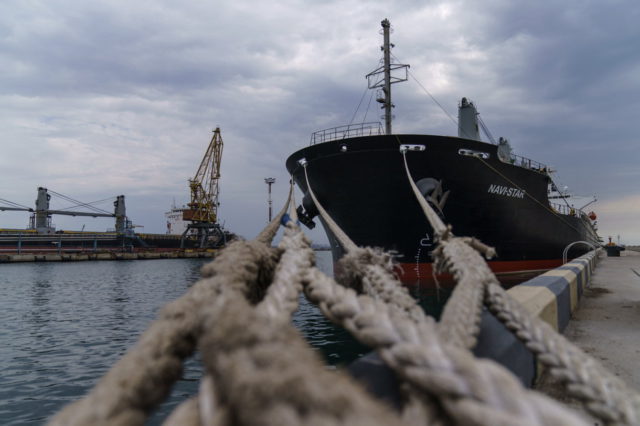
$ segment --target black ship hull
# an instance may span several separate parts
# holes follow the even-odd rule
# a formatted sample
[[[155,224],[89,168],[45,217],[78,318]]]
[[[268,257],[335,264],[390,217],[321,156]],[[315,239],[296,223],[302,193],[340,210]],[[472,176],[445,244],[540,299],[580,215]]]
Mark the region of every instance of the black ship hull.
[[[311,188],[321,204],[338,224],[357,245],[378,247],[397,253],[401,281],[410,285],[430,286],[434,284],[430,253],[434,247],[433,232],[418,204],[408,182],[400,149],[401,144],[425,146],[423,151],[408,151],[407,160],[413,178],[425,196],[453,229],[455,235],[475,237],[496,249],[497,257],[488,263],[504,284],[517,282],[561,264],[565,248],[577,241],[585,241],[593,246],[599,245],[598,237],[590,220],[584,213],[550,203],[548,197],[550,178],[546,169],[535,163],[522,164],[515,162],[513,157],[505,161],[499,159],[496,145],[463,138],[426,135],[378,135],[349,138],[312,145],[296,152],[287,159],[286,167],[304,193],[308,193],[304,170],[298,161],[304,158]],[[331,245],[335,261],[343,255],[343,249],[323,223]],[[567,253],[570,259],[591,250],[587,244],[575,244]],[[303,204],[312,216],[316,213],[307,195]],[[439,284],[447,284],[447,277],[438,277]]]

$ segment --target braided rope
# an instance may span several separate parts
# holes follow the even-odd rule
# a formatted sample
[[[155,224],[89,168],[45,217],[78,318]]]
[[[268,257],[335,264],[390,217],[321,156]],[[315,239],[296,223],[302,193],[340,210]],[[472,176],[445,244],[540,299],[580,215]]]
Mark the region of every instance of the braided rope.
[[[168,352],[176,352],[175,344],[185,340],[191,344],[181,352],[182,358],[193,351],[195,340],[199,340],[206,371],[199,396],[180,405],[167,421],[171,424],[221,424],[268,425],[319,424],[380,425],[399,424],[400,420],[385,407],[376,403],[343,373],[329,371],[292,325],[281,320],[289,317],[297,305],[297,291],[306,275],[301,272],[312,264],[313,253],[306,238],[293,223],[289,222],[279,249],[273,249],[258,241],[231,243],[214,261],[203,268],[204,278],[196,283],[186,295],[164,308],[159,320],[153,323],[137,345],[114,366],[86,398],[67,407],[52,420],[52,424],[142,424],[152,405],[139,406],[145,397],[137,382],[146,380],[146,393],[165,383],[158,368],[149,368],[155,359],[164,359]],[[158,349],[156,330],[161,327],[174,337]],[[188,327],[162,327],[163,319],[168,316],[174,323],[178,320],[187,323]],[[179,377],[181,363],[170,360],[174,380]],[[268,289],[263,284],[268,281],[275,282]],[[163,386],[163,394],[169,389]]]
[[[343,285],[354,289],[359,293],[363,293],[380,300],[392,307],[406,313],[416,322],[427,321],[433,321],[432,317],[428,317],[410,294],[407,289],[398,282],[392,262],[392,257],[378,249],[356,247],[347,253],[338,261],[339,265],[336,280]]]
[[[197,398],[191,398],[177,406],[174,410],[163,423],[164,426],[200,426],[202,417],[199,413],[200,409]]]
[[[357,295],[353,289],[339,286],[315,268],[311,270],[306,291],[308,298],[318,304],[327,317],[346,328],[363,343],[377,349],[386,363],[414,388],[419,388],[428,395],[440,400],[451,418],[466,424],[555,424],[580,424],[581,420],[568,410],[561,407],[550,400],[523,389],[518,381],[503,368],[489,361],[477,362],[469,352],[440,342],[434,322],[423,315],[411,316],[413,310],[396,299],[390,303],[383,299],[384,295],[396,293],[400,285],[390,274],[383,256],[377,255],[378,262],[371,265],[376,252],[351,249],[345,256],[342,270],[348,270],[345,281],[352,284],[360,277],[362,285],[350,285],[374,296]],[[361,267],[361,260],[367,258],[367,266]],[[412,299],[407,305],[415,305],[416,301]],[[483,300],[481,291],[476,299]],[[319,211],[324,211],[315,199]],[[478,254],[465,244],[472,253]],[[325,222],[330,223],[323,215]]]
[[[317,208],[320,214],[332,231],[335,236],[342,246],[346,251],[351,251],[356,249],[357,247],[353,242],[335,222],[318,201],[316,197],[314,192],[309,184],[309,181],[307,171],[307,162],[303,166],[308,192]]]
[[[462,238],[448,238],[441,241],[434,253],[436,261],[436,269],[440,272],[446,271],[451,272],[457,283],[442,313],[438,329],[445,340],[457,346],[471,349],[476,346],[477,335],[479,334],[485,287],[488,282],[497,282],[496,278],[483,260],[479,257],[477,252]]]
[[[310,348],[292,325],[266,321],[263,315],[243,300],[235,299],[226,303],[221,315],[205,318],[204,327],[207,331],[202,340],[200,348],[207,373],[215,384],[215,410],[229,413],[221,424],[258,425],[347,424],[361,424],[386,425],[399,423],[399,419],[383,406],[376,403],[367,395],[344,373],[328,370],[315,351]]]
[[[406,156],[407,148],[401,148],[401,153],[403,157],[405,168],[412,191],[416,194],[416,199],[418,202],[434,231],[434,235],[443,236],[447,231],[447,226],[442,221],[437,214],[428,204],[428,203],[422,195],[416,185],[411,175],[407,162]]]
[[[279,246],[283,253],[276,268],[273,280],[263,300],[256,308],[260,314],[271,320],[283,322],[288,322],[298,307],[299,296],[302,291],[302,284],[304,277],[304,271],[315,264],[315,256],[308,239],[295,224],[297,220],[297,214],[295,208],[295,202],[292,202],[290,212],[291,220],[286,223],[284,234]]]
[[[327,317],[344,327],[363,343],[378,350],[381,357],[404,380],[427,395],[439,401],[449,417],[462,424],[523,424],[532,425],[555,424],[584,424],[572,412],[549,399],[527,390],[504,368],[488,360],[483,361],[477,360],[467,350],[445,343],[441,340],[433,322],[427,321],[418,324],[405,313],[391,307],[380,300],[364,295],[356,295],[355,291],[339,285],[314,268],[309,271],[308,284],[305,290],[307,297],[319,306]]]
[[[567,392],[581,401],[590,413],[608,423],[637,424],[640,420],[640,394],[631,390],[621,381],[605,369],[596,361],[553,330],[539,318],[531,316],[526,310],[510,298],[478,254],[479,251],[489,257],[493,254],[491,249],[474,239],[463,241],[475,250],[468,251],[462,244],[454,250],[448,250],[453,241],[461,239],[452,237],[449,229],[445,232],[435,232],[441,244],[434,252],[437,268],[441,271],[450,270],[458,282],[454,294],[448,302],[442,317],[443,331],[467,347],[474,346],[480,319],[480,309],[485,302],[491,311],[536,355],[541,363],[550,368],[551,374],[563,383]],[[434,229],[442,229],[443,223],[426,201],[413,182],[408,168],[405,150],[403,155],[406,172],[416,197],[420,202],[426,217]],[[465,297],[456,299],[456,291],[463,286]]]
[[[208,386],[215,383],[216,407],[223,406],[234,416],[223,420],[222,424],[234,423],[250,425],[313,424],[396,424],[400,420],[365,395],[346,375],[328,371],[290,323],[290,317],[297,307],[298,296],[306,276],[306,271],[312,267],[314,254],[309,241],[292,220],[286,224],[284,236],[279,246],[284,251],[274,274],[273,281],[264,298],[254,309],[243,300],[230,301],[225,306],[226,314],[209,317],[210,326],[205,325],[206,332],[202,340],[201,349],[208,374],[212,378]],[[296,219],[293,209],[291,218]],[[207,402],[200,402],[201,408]],[[326,392],[329,387],[333,392]]]
[[[260,242],[264,244],[271,244],[279,228],[282,219],[287,209],[291,203],[293,196],[293,183],[290,186],[288,197],[286,202],[281,210],[273,219],[260,233],[255,239]],[[295,212],[295,208],[291,210]]]
[[[478,255],[476,250],[484,252],[487,257],[493,254],[493,250],[474,239],[459,239],[452,236],[450,229],[446,227],[424,199],[413,182],[408,167],[405,152],[402,152],[406,171],[413,190],[425,213],[435,231],[436,237],[441,242],[440,249],[435,252],[437,270],[452,272],[458,284],[443,314],[442,327],[438,327],[439,333],[457,347],[470,348],[474,346],[479,327],[485,289],[490,284],[497,285],[497,280],[486,264]],[[353,267],[349,269],[352,275],[361,275],[361,291],[378,294],[380,292],[371,288],[369,277],[373,271],[358,270]],[[320,213],[335,234],[337,225],[327,218],[326,213],[313,194],[312,196]],[[354,282],[353,276],[346,281]],[[307,187],[311,190],[307,176]],[[349,253],[355,249],[347,249]],[[335,319],[335,315],[327,314]],[[386,359],[390,364],[392,360]]]
[[[225,416],[219,414],[226,411],[216,403],[215,387],[210,376],[206,375],[201,384],[199,397],[191,399],[182,404],[170,415],[165,424],[174,425],[225,424],[222,420]],[[269,316],[281,322],[297,308],[297,296],[300,290],[294,291],[301,286],[289,286],[283,285],[283,270],[287,269],[284,264],[290,263],[291,250],[283,252],[275,271],[273,282],[267,290],[265,297],[256,308],[262,316]],[[261,234],[257,239],[264,241],[271,240],[276,233],[273,229],[273,224],[283,216],[285,210],[283,209]],[[288,227],[283,240],[292,239]],[[292,245],[302,248],[303,244],[295,243]],[[281,243],[279,248],[284,249],[286,244]],[[265,239],[264,235],[271,235]],[[295,215],[295,209],[291,213]]]
[[[523,309],[499,285],[491,283],[487,288],[486,299],[488,308],[537,356],[539,361],[548,368],[551,375],[563,383],[568,394],[582,401],[588,411],[592,414],[608,423],[621,424],[640,424],[640,395],[626,386],[622,381],[613,375],[594,359],[572,344],[546,324]]]
[[[87,396],[63,409],[51,421],[51,425],[71,425],[142,424],[148,413],[167,396],[172,384],[182,375],[182,361],[193,353],[198,339],[202,332],[201,311],[218,312],[223,306],[228,293],[238,292],[246,293],[247,283],[262,283],[269,280],[270,271],[274,269],[277,253],[261,243],[240,241],[234,241],[227,246],[214,261],[203,268],[203,275],[210,277],[194,284],[184,296],[166,305],[161,311],[158,318],[142,335],[137,342],[103,377]]]
[[[416,424],[525,425],[571,425],[586,424],[576,414],[546,397],[526,389],[507,370],[492,361],[475,359],[468,349],[475,344],[483,301],[567,386],[571,394],[585,400],[588,410],[610,423],[637,424],[640,398],[596,363],[515,304],[504,291],[477,252],[490,256],[492,250],[475,239],[455,238],[443,223],[431,224],[441,245],[434,253],[437,271],[450,271],[458,282],[439,324],[425,314],[396,278],[390,256],[378,250],[358,248],[341,230],[335,232],[348,253],[343,260],[342,286],[315,268],[313,249],[297,225],[291,188],[286,206],[254,241],[233,241],[216,259],[202,269],[203,277],[181,298],[167,305],[134,347],[102,378],[85,398],[64,408],[50,424],[142,424],[151,409],[166,396],[172,383],[181,375],[182,360],[193,352],[198,341],[206,371],[198,396],[180,404],[167,420],[167,424],[249,425],[338,424],[361,425]],[[363,343],[375,349],[404,382],[400,386],[410,393],[401,419],[370,398],[345,373],[329,371],[290,323],[301,289],[334,322],[346,328]],[[285,225],[284,237],[277,248],[269,247],[288,206],[293,220]],[[337,228],[314,196],[306,178],[309,191],[326,223]],[[431,208],[423,198],[421,204],[426,213]],[[405,167],[415,193],[417,189],[410,177],[405,156]]]

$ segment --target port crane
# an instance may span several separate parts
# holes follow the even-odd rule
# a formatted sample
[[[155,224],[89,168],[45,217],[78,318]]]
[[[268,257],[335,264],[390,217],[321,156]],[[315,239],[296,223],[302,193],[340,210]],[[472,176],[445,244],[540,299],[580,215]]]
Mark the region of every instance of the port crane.
[[[183,220],[190,222],[182,236],[180,247],[184,248],[185,238],[196,237],[200,248],[221,246],[225,244],[225,234],[218,222],[217,212],[219,204],[218,196],[219,192],[218,182],[220,178],[220,169],[223,145],[220,129],[218,126],[214,131],[206,152],[194,177],[189,179],[190,199],[187,209],[183,210]]]

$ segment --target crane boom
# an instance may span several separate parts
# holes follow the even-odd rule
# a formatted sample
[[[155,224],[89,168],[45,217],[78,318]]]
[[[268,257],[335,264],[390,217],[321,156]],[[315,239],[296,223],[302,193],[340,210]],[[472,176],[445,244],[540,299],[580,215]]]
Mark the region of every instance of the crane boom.
[[[6,207],[0,206],[0,211],[26,211],[33,212],[34,210],[30,208],[12,207]]]
[[[213,132],[211,140],[194,178],[189,180],[189,184],[191,195],[191,201],[188,203],[189,209],[183,211],[183,219],[195,223],[208,223],[212,224],[217,223],[218,195],[219,192],[218,183],[220,176],[220,169],[223,144],[219,126]]]

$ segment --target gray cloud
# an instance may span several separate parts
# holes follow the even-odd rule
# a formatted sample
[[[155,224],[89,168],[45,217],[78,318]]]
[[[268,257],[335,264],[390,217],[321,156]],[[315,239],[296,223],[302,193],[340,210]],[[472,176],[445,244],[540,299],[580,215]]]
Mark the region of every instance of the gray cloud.
[[[173,201],[184,203],[188,196],[186,181],[195,171],[215,126],[221,126],[225,145],[222,168],[221,216],[232,230],[251,238],[266,221],[266,176],[277,177],[274,205],[285,202],[287,177],[283,162],[289,154],[307,144],[312,131],[349,122],[366,86],[364,75],[379,64],[379,21],[387,16],[394,26],[395,56],[412,65],[411,72],[453,116],[460,96],[472,97],[495,136],[508,136],[519,153],[556,166],[563,182],[582,195],[597,193],[607,213],[600,220],[603,235],[620,233],[640,243],[640,230],[618,226],[640,210],[635,204],[640,153],[634,125],[639,108],[640,68],[638,17],[640,9],[633,1],[608,2],[606,7],[594,2],[474,2],[470,1],[424,2],[339,1],[225,2],[87,2],[64,0],[24,2],[4,1],[0,8],[0,197],[31,206],[39,184],[87,201],[125,193],[131,218],[148,232],[164,232],[164,212]],[[417,84],[394,85],[396,131],[455,134],[455,127]],[[0,213],[2,226],[24,226],[26,218],[16,213]],[[58,226],[79,229],[79,223],[60,218]],[[375,120],[381,113],[374,104],[366,116]],[[357,120],[361,120],[370,95],[366,94]]]

